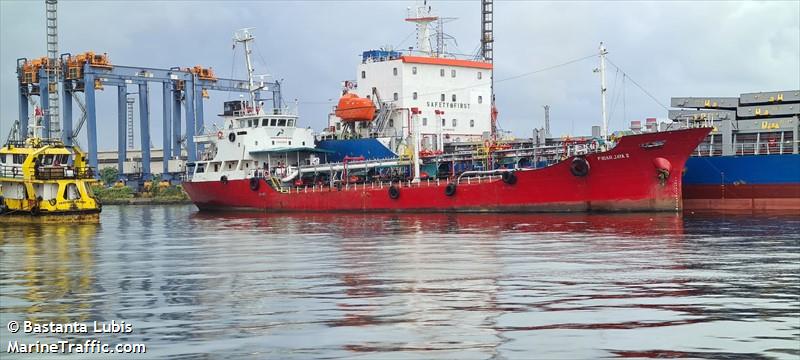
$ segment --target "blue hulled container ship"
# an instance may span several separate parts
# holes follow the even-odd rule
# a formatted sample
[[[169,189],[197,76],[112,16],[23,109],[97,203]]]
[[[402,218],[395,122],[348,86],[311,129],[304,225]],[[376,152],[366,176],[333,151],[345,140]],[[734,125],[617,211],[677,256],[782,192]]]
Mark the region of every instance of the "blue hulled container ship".
[[[800,123],[800,90],[743,93],[738,97],[705,98],[693,97],[671,98],[671,106],[679,109],[669,111],[669,118],[680,124],[692,126],[699,122],[711,125],[714,129],[686,163],[683,181],[684,208],[688,210],[781,210],[800,211],[800,155],[798,151],[798,131]]]

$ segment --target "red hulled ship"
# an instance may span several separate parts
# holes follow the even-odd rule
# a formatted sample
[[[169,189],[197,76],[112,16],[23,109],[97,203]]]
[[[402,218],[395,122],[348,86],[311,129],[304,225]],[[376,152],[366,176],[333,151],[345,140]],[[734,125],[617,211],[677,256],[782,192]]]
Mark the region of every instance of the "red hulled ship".
[[[184,188],[199,210],[210,210],[395,212],[400,211],[452,212],[513,211],[677,211],[682,208],[681,177],[686,159],[711,130],[705,127],[625,136],[614,140],[607,138],[605,122],[600,136],[541,143],[532,139],[530,146],[512,147],[488,132],[493,105],[490,83],[492,63],[434,57],[407,57],[392,51],[366,51],[359,69],[360,77],[371,90],[358,92],[355,82],[347,82],[327,134],[317,139],[310,128],[299,127],[297,115],[283,108],[265,110],[256,95],[261,86],[254,83],[248,44],[254,37],[245,29],[234,38],[244,45],[250,83],[250,100],[226,101],[223,126],[193,138],[203,152],[196,162],[189,164]],[[391,83],[402,87],[389,89],[394,100],[380,101],[378,87]],[[430,23],[429,7],[417,10],[417,22]],[[443,151],[448,144],[470,144],[468,150]],[[419,94],[412,87],[426,85],[431,91]],[[422,79],[400,83],[390,79],[402,77]],[[600,44],[601,76],[605,50]]]
[[[488,211],[677,211],[682,208],[681,189],[681,171],[690,154],[709,132],[708,127],[622,137],[612,150],[571,157],[544,168],[465,173],[456,178],[397,181],[372,181],[349,183],[336,182],[332,185],[315,183],[283,187],[275,178],[260,176],[258,169],[253,176],[234,179],[184,182],[184,187],[194,203],[202,210],[246,209],[264,211],[457,211],[467,212]]]

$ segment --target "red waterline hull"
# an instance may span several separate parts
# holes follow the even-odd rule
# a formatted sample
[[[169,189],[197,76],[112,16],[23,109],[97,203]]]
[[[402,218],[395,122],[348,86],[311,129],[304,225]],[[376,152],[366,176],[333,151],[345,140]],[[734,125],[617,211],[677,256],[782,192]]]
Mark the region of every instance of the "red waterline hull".
[[[300,211],[304,212],[327,211],[389,212],[395,211],[460,212],[494,211],[498,212],[533,211],[678,211],[682,208],[681,185],[681,171],[689,155],[711,130],[706,128],[700,128],[627,136],[621,138],[614,150],[585,156],[590,168],[588,175],[582,177],[574,176],[570,170],[570,159],[542,169],[515,172],[517,182],[509,185],[497,176],[479,179],[462,179],[452,196],[445,195],[446,181],[423,181],[419,184],[395,183],[400,195],[395,200],[389,196],[389,184],[383,183],[349,185],[340,190],[333,188],[296,188],[287,193],[278,192],[262,181],[256,191],[251,190],[249,179],[229,180],[226,184],[219,181],[184,181],[184,188],[197,207],[202,210]],[[663,165],[665,159],[671,167],[670,175],[664,180],[659,179],[657,166]]]
[[[683,188],[684,205],[686,210],[716,210],[747,211],[751,210],[762,211],[800,211],[800,184],[740,184],[718,185],[688,185]]]

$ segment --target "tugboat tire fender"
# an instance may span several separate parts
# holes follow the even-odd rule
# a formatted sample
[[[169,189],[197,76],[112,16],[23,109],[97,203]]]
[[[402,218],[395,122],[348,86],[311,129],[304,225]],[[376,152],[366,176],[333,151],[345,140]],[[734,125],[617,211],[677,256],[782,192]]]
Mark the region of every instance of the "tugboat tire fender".
[[[257,191],[259,188],[260,187],[259,180],[258,178],[251,178],[249,184],[250,189],[253,191]]]
[[[399,198],[400,194],[400,192],[398,188],[395,186],[393,185],[389,187],[388,192],[389,196],[391,199],[395,199]]]
[[[516,175],[512,172],[503,172],[501,176],[503,181],[507,184],[512,185],[516,183],[517,179]]]
[[[445,188],[445,195],[448,196],[453,196],[456,192],[456,184],[454,183],[449,183]]]
[[[584,177],[588,175],[590,170],[590,166],[587,160],[583,157],[577,157],[572,160],[570,167],[570,171],[574,176],[579,177]]]

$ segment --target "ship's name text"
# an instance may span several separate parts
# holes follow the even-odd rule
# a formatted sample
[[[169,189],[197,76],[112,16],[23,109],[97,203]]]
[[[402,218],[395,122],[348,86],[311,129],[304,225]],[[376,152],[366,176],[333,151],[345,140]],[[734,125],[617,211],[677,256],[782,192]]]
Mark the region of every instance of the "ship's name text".
[[[609,160],[626,159],[630,157],[631,156],[627,153],[619,153],[621,154],[606,155],[602,155],[597,157],[598,159],[603,161],[605,160]]]

